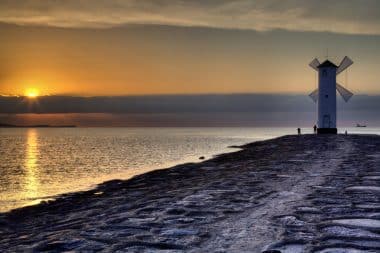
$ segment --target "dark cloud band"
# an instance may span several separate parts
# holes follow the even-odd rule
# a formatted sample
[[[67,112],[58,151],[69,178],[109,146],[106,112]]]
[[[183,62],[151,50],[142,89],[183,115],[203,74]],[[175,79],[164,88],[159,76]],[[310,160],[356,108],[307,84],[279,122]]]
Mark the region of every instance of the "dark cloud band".
[[[43,114],[56,113],[166,113],[223,113],[227,112],[236,113],[246,112],[259,113],[288,112],[294,113],[315,111],[315,104],[305,95],[286,95],[264,94],[237,94],[235,95],[173,95],[139,96],[101,97],[48,96],[40,97],[36,99],[30,99],[23,97],[0,97],[0,113],[16,114],[25,113],[39,113]],[[380,108],[380,100],[379,96],[355,95],[350,103],[345,103],[339,100],[338,106],[344,110],[353,111],[363,111],[376,113]]]

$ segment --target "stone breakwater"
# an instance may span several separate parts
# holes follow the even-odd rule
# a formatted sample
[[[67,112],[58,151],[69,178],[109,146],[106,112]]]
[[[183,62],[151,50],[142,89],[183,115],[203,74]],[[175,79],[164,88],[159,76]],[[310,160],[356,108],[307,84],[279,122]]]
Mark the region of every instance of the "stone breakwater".
[[[240,151],[221,155],[201,163],[179,165],[169,169],[153,171],[125,181],[117,180],[103,183],[93,190],[63,195],[53,201],[0,214],[0,252],[60,252],[65,251],[110,252],[259,252],[274,250],[281,252],[380,252],[380,136],[338,135],[325,136],[303,135],[285,137],[244,145]]]

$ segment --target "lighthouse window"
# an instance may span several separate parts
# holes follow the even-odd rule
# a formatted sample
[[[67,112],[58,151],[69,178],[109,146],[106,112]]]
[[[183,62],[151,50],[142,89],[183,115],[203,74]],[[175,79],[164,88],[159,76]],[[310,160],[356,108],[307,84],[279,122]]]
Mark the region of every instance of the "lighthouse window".
[[[322,76],[327,76],[327,71],[325,70],[322,71]]]

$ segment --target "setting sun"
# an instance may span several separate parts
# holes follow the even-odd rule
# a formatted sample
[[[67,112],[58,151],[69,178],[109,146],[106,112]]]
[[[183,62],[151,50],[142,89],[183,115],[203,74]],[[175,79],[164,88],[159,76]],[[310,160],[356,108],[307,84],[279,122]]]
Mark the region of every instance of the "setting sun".
[[[29,88],[31,89],[27,89],[25,93],[25,97],[26,96],[29,98],[35,98],[39,96],[39,92],[38,90],[34,88]]]

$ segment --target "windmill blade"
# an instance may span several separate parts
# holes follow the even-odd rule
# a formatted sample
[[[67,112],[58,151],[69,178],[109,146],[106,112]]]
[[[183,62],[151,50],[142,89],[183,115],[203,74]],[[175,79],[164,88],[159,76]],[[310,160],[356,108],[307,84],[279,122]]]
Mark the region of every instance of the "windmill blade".
[[[310,92],[309,96],[315,103],[317,103],[318,99],[319,90],[318,89],[314,90],[311,94]]]
[[[345,56],[337,69],[336,73],[337,75],[344,71],[346,69],[353,64],[353,62],[349,57]]]
[[[354,94],[342,86],[340,84],[336,83],[336,88],[340,95],[341,95],[345,102],[349,102],[348,101],[353,95]]]
[[[320,64],[319,60],[316,58],[312,60],[309,64],[310,67],[317,71],[318,71],[318,68],[317,68]]]

